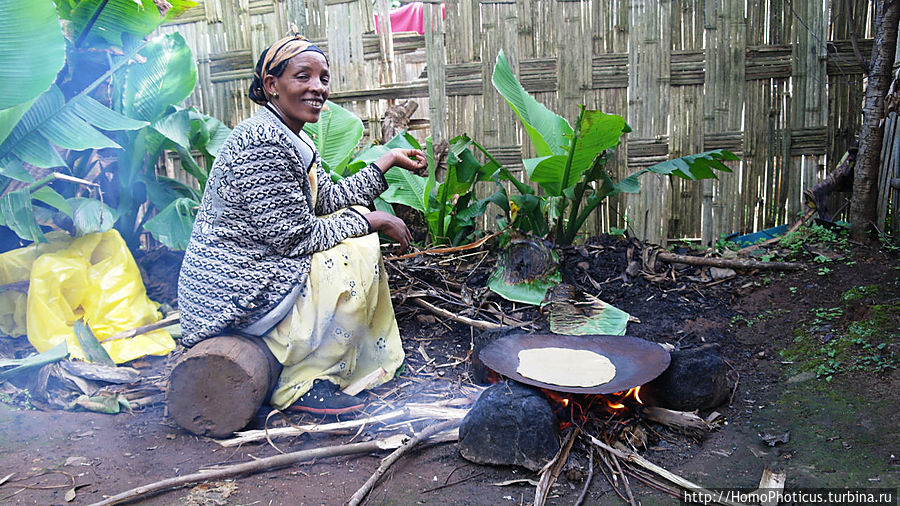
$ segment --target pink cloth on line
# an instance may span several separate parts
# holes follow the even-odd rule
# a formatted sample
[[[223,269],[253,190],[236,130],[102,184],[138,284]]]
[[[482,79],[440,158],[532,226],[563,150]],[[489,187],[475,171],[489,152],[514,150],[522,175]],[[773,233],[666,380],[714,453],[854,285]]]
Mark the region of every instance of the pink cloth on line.
[[[390,11],[391,29],[392,32],[406,32],[413,31],[424,35],[424,23],[423,2],[412,2],[404,5],[395,10]],[[445,6],[442,2],[441,7],[442,18],[445,18]],[[376,23],[376,33],[378,33],[377,14],[375,15]]]

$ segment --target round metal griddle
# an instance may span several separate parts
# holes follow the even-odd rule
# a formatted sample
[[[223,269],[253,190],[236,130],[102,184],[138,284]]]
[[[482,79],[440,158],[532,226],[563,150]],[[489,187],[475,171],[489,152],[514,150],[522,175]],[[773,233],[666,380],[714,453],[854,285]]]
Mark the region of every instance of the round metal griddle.
[[[547,334],[514,334],[499,339],[487,345],[479,352],[479,358],[487,367],[508,378],[527,384],[556,391],[585,394],[606,394],[620,392],[645,384],[660,375],[670,364],[670,354],[658,344],[631,336],[618,336],[600,335],[578,336]],[[590,351],[606,356],[616,368],[616,376],[607,383],[590,387],[576,387],[556,385],[535,380],[523,376],[517,372],[519,364],[519,351],[539,348],[561,348]]]

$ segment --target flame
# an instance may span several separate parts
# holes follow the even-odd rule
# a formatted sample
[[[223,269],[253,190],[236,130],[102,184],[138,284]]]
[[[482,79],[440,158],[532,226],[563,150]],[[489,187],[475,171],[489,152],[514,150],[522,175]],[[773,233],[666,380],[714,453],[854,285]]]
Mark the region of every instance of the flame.
[[[627,392],[618,392],[611,395],[615,398],[611,400],[607,398],[606,402],[609,408],[616,410],[622,409],[626,407],[622,402],[632,396],[639,404],[644,404],[639,396],[640,386],[629,389]]]
[[[639,391],[640,393],[641,386],[637,386],[629,390],[628,391],[625,395],[626,399],[629,395],[634,397],[634,398],[639,404],[643,405],[644,403],[639,396]]]

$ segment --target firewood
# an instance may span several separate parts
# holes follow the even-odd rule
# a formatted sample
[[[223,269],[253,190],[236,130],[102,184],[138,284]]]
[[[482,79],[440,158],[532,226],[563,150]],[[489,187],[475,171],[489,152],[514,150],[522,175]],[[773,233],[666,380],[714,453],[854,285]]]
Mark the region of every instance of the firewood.
[[[740,269],[778,270],[782,271],[799,270],[805,266],[801,263],[789,262],[765,262],[748,259],[730,259],[714,257],[702,257],[676,254],[668,252],[659,252],[657,259],[671,263],[678,263],[697,266],[710,266],[726,268]]]
[[[446,419],[461,420],[468,413],[469,409],[457,409],[431,405],[410,403],[403,408],[380,415],[342,422],[338,422],[327,424],[313,424],[238,432],[237,437],[215,441],[225,447],[233,447],[252,442],[263,441],[268,437],[273,439],[278,438],[299,436],[304,433],[322,433],[340,431],[352,428],[357,428],[369,424],[382,422],[399,418],[408,419],[415,416],[421,416],[436,419]]]
[[[540,472],[540,480],[535,492],[534,506],[544,506],[551,487],[558,477],[563,467],[567,461],[575,440],[580,432],[580,429],[576,427],[568,436],[566,440],[553,460],[547,463]]]
[[[759,489],[764,491],[773,490],[783,491],[786,479],[786,472],[774,472],[768,465],[764,470],[759,483]],[[763,494],[762,506],[777,506],[778,500],[771,495],[767,494]]]
[[[506,228],[486,236],[469,244],[452,247],[437,248],[413,252],[398,256],[386,257],[383,260],[388,261],[401,260],[415,257],[420,255],[427,254],[431,255],[436,254],[442,254],[453,253],[467,250],[477,248],[481,246],[492,238],[496,237],[506,230]]]
[[[586,496],[590,486],[593,477],[594,471],[593,467],[594,463],[594,451],[592,447],[588,447],[589,461],[589,467],[587,476],[581,493],[574,504],[574,506],[580,506],[583,502]]]
[[[389,373],[383,368],[379,367],[378,369],[352,383],[342,390],[345,393],[349,395],[356,395],[364,390],[365,390],[380,383],[383,378]]]
[[[647,460],[636,453],[623,451],[612,447],[606,444],[592,436],[587,435],[591,443],[617,457],[646,469],[687,490],[695,490],[707,494],[714,499],[714,501],[725,506],[741,506],[740,504],[729,501],[719,497],[712,492]]]
[[[450,420],[434,425],[428,427],[398,448],[383,460],[381,464],[375,472],[360,489],[356,491],[348,502],[348,506],[358,506],[365,498],[374,487],[378,480],[383,476],[390,466],[406,453],[411,450],[430,437],[437,434],[453,428],[460,423],[460,420]]]
[[[105,338],[100,341],[101,343],[129,338],[133,337],[166,327],[179,323],[180,319],[180,312],[173,312],[168,316],[154,323],[138,327],[137,328],[121,332],[109,337]]]
[[[711,428],[709,423],[694,413],[688,412],[670,410],[665,408],[654,406],[646,406],[641,409],[642,415],[647,419],[690,434],[699,435],[707,431]]]
[[[398,435],[371,441],[304,450],[258,459],[252,461],[213,470],[208,470],[188,475],[163,480],[139,487],[117,494],[97,503],[91,506],[102,506],[118,504],[130,501],[166,490],[181,487],[189,484],[222,479],[240,475],[257,473],[285,467],[296,463],[329,457],[373,452],[401,447],[406,436]]]
[[[412,302],[426,309],[439,316],[476,328],[483,330],[499,329],[503,327],[502,325],[481,320],[477,320],[454,314],[449,311],[442,309],[427,302],[422,299],[416,298],[411,298]]]

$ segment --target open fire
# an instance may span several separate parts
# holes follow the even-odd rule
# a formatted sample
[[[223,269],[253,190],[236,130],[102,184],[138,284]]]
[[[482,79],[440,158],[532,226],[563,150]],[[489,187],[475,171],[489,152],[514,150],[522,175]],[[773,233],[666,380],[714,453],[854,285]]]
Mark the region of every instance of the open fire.
[[[606,417],[631,414],[636,406],[645,404],[640,397],[640,385],[623,392],[608,394],[572,394],[545,389],[541,389],[550,404],[553,411],[560,420],[560,428],[565,429],[573,423],[580,425],[592,417],[602,416]]]

